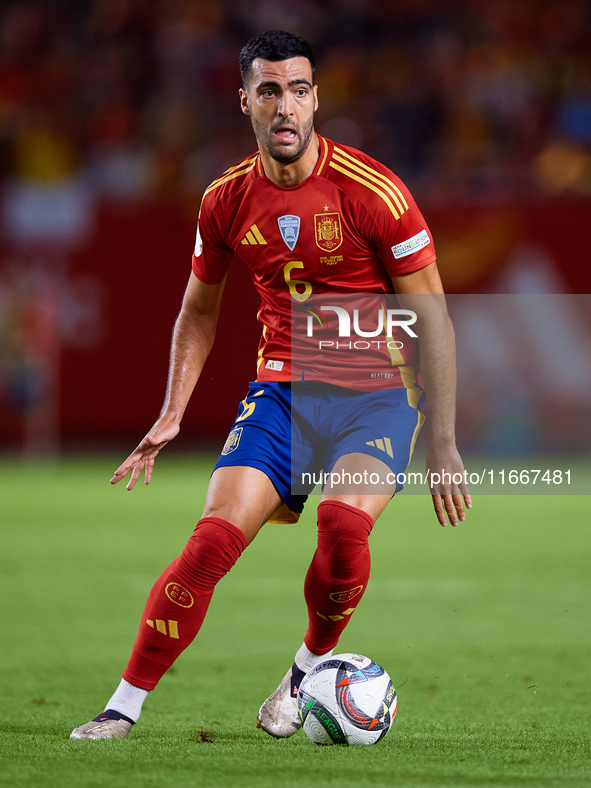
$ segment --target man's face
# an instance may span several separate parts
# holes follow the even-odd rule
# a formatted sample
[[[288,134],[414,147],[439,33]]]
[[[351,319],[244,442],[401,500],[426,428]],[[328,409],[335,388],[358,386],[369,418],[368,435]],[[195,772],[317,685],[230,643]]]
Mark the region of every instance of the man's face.
[[[307,149],[313,134],[314,113],[318,106],[317,97],[317,87],[312,85],[313,79],[310,63],[306,57],[297,57],[281,61],[269,61],[258,58],[253,61],[250,82],[246,90],[240,89],[242,111],[250,117],[255,135],[260,145],[276,161],[287,164],[298,160]]]

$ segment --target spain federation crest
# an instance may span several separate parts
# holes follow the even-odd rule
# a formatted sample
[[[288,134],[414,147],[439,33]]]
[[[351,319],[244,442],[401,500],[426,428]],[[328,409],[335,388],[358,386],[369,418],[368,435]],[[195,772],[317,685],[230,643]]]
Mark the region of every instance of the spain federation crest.
[[[329,252],[336,250],[342,244],[342,230],[341,219],[339,213],[332,213],[316,214],[314,218],[315,222],[315,236],[317,245],[322,249]]]
[[[300,217],[293,215],[285,215],[278,218],[278,224],[283,239],[290,251],[293,251],[299,237],[300,225]]]
[[[238,447],[242,433],[243,429],[242,427],[235,427],[229,434],[226,441],[221,453],[223,456],[227,455],[232,452]]]

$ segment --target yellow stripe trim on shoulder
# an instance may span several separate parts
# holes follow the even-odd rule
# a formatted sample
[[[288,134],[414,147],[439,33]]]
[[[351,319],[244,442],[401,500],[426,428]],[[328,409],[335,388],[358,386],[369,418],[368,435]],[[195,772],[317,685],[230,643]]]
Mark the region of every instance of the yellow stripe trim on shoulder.
[[[400,216],[396,209],[389,198],[382,189],[379,188],[375,185],[351,171],[345,169],[337,164],[332,159],[328,165],[360,183],[373,191],[381,197],[387,205],[397,221],[400,217]]]
[[[220,186],[229,181],[236,178],[246,174],[252,170],[256,163],[256,161],[253,161],[244,168],[230,174],[222,177],[212,183],[205,191],[204,196],[208,194]]]
[[[400,214],[404,213],[406,209],[402,204],[397,195],[392,189],[379,179],[372,173],[367,173],[360,167],[353,163],[349,162],[345,159],[339,156],[338,156],[335,151],[334,160],[355,171],[366,178],[370,179],[387,192],[391,196],[395,203]]]
[[[254,161],[254,159],[259,155],[258,153],[251,156],[235,165],[232,166],[225,171],[216,179],[210,184],[209,188],[215,184],[226,176],[234,172],[239,169],[241,169]]]
[[[328,153],[328,144],[324,138],[320,138],[321,144],[324,148],[324,152],[321,151],[322,161],[316,175],[320,175],[325,164]]]
[[[399,196],[397,197],[393,194],[397,202],[399,197],[402,204],[401,208],[401,212],[403,212],[409,208],[408,204],[404,196],[398,187],[393,182],[380,172],[370,167],[360,160],[356,159],[345,151],[335,146],[335,152],[344,157],[352,162],[374,179],[377,177],[382,184],[389,190],[393,190]]]

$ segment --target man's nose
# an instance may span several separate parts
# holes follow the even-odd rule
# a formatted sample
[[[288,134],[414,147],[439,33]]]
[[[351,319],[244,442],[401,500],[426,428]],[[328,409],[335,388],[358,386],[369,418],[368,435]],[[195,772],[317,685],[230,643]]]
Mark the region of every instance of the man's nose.
[[[293,101],[292,97],[290,93],[286,93],[281,96],[278,107],[278,111],[280,115],[287,119],[293,112]]]

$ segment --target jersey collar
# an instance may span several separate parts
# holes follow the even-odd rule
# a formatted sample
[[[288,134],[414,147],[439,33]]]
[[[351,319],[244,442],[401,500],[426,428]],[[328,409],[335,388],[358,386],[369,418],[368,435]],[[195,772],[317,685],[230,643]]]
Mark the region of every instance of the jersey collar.
[[[303,186],[316,176],[320,176],[326,169],[332,155],[334,144],[317,133],[320,146],[320,151],[319,156],[313,171],[308,178],[296,186],[290,187],[282,187],[278,186],[268,179],[264,172],[260,155],[258,154],[253,174],[264,179],[274,187],[283,191],[290,191],[301,188]]]

